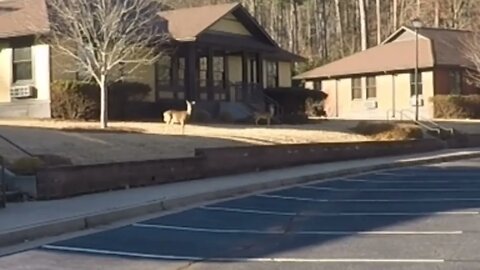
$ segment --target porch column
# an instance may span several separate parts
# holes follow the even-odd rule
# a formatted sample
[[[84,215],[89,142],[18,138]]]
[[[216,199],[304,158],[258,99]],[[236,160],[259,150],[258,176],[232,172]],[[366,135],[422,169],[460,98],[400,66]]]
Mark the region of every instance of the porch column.
[[[243,51],[242,54],[242,92],[241,96],[244,101],[246,100],[246,97],[244,96],[248,95],[248,56],[247,52]]]
[[[197,101],[197,79],[196,64],[196,60],[197,56],[195,43],[190,43],[186,45],[185,74],[185,99],[192,101]]]
[[[263,57],[260,53],[256,55],[256,60],[257,78],[257,82],[258,82],[261,89],[264,89],[263,63]]]
[[[171,69],[170,67],[171,80],[170,85],[172,89],[174,98],[177,99],[178,99],[178,94],[179,78],[178,74],[179,64],[179,58],[176,52],[171,56]]]
[[[210,100],[214,100],[214,95],[213,90],[214,86],[214,82],[213,69],[214,71],[213,64],[214,64],[213,61],[214,53],[212,48],[208,48],[207,55],[207,99]]]
[[[226,95],[226,100],[228,101],[232,101],[231,96],[230,90],[231,88],[229,74],[230,74],[229,67],[229,59],[228,54],[225,53],[224,56],[224,84]]]

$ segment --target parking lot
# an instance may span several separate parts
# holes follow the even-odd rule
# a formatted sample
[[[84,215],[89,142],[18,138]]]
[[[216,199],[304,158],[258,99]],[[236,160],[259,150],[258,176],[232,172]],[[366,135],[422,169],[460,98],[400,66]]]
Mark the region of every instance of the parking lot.
[[[480,269],[480,159],[358,175],[268,192],[197,207],[177,213],[135,223],[128,226],[62,241],[46,244],[36,249],[0,258],[0,269],[169,269],[301,269],[349,269],[356,270],[381,269]]]

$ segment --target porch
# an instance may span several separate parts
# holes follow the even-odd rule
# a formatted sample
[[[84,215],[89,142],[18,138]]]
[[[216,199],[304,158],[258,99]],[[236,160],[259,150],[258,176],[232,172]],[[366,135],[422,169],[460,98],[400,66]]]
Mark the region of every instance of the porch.
[[[267,46],[250,37],[237,37],[225,34],[205,34],[195,42],[179,43],[175,50],[155,66],[155,96],[156,101],[188,100],[195,101],[199,104],[206,103],[240,103],[252,106],[258,111],[265,110],[266,101],[275,102],[263,93],[266,88],[275,88],[280,86],[283,81],[285,87],[291,86],[291,60],[287,55],[283,55],[284,51],[276,47]]]

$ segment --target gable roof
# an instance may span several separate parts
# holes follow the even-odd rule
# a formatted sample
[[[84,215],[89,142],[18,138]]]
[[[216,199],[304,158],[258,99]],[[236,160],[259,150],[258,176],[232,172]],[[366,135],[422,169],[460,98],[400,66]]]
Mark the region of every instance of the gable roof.
[[[169,30],[173,38],[180,41],[185,40],[195,40],[195,38],[215,23],[241,5],[237,3],[229,4],[214,5],[189,8],[176,9],[168,11],[160,12],[160,16],[167,20],[169,25]]]
[[[5,1],[0,1],[0,38],[6,38],[22,36],[26,36],[34,34],[41,34],[49,32],[49,23],[46,2],[43,0],[7,0]]]
[[[402,39],[396,40],[404,33],[415,35],[415,31],[407,27],[402,27],[394,33],[379,45],[306,72],[295,77],[295,79],[307,79],[337,77],[374,73],[378,73],[415,69],[415,39]],[[442,65],[452,66],[471,67],[471,63],[464,57],[462,52],[465,43],[470,36],[471,32],[458,30],[431,28],[419,28],[419,68],[429,68]]]
[[[160,12],[159,15],[168,21],[169,30],[173,38],[178,41],[194,41],[199,36],[206,31],[216,23],[229,14],[232,14],[242,20],[248,30],[260,37],[267,43],[273,46],[278,46],[271,36],[267,33],[263,27],[259,25],[256,19],[239,3],[230,3],[226,4],[211,5],[189,8],[183,8]]]

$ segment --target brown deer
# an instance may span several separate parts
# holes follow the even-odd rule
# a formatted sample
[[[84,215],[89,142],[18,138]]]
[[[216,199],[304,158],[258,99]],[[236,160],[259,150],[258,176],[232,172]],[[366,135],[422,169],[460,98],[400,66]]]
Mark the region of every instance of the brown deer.
[[[187,107],[187,111],[169,110],[164,112],[163,114],[163,118],[164,122],[170,125],[173,124],[180,124],[182,127],[182,132],[183,134],[184,127],[187,120],[188,120],[192,113],[192,105],[196,104],[194,103],[196,102],[190,102],[186,100]]]
[[[260,120],[266,120],[268,126],[272,125],[271,124],[271,121],[275,114],[275,109],[274,105],[270,104],[269,106],[269,110],[270,111],[261,113],[259,112],[255,112],[254,114],[255,124],[258,125]]]

